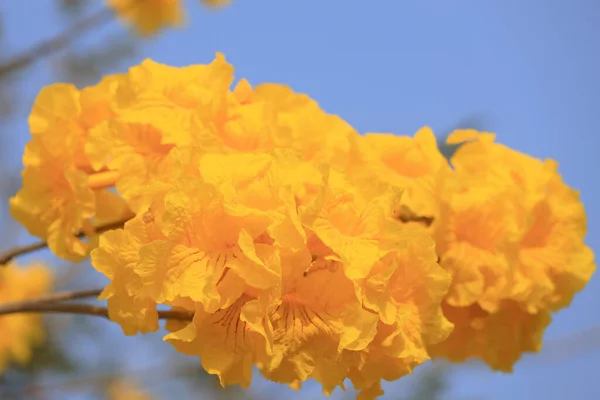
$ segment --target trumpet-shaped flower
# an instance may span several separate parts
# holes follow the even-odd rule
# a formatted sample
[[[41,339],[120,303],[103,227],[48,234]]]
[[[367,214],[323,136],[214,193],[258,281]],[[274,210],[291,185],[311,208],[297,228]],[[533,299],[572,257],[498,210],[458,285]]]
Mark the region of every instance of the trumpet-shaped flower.
[[[207,152],[269,152],[279,149],[294,149],[302,159],[334,164],[343,167],[348,166],[356,155],[359,136],[353,128],[337,116],[328,114],[320,108],[316,102],[305,95],[296,93],[285,85],[263,84],[254,88],[243,78],[230,90],[233,79],[233,68],[220,53],[216,58],[211,64],[176,68],[146,60],[139,66],[131,68],[117,94],[117,112],[121,121],[134,124],[149,125],[156,129],[161,137],[161,144],[182,147],[196,147]]]
[[[108,400],[151,400],[154,398],[152,396],[142,389],[140,385],[134,382],[122,379],[123,380],[115,380],[110,382],[106,390],[107,394]]]
[[[103,79],[98,85],[79,91],[73,85],[57,84],[43,89],[36,100],[29,121],[32,139],[27,145],[23,159],[25,167],[22,173],[23,187],[10,201],[12,215],[26,227],[30,233],[46,240],[51,250],[60,257],[72,260],[78,260],[87,255],[92,243],[82,241],[80,234],[92,235],[94,230],[93,220],[97,224],[117,221],[127,214],[127,208],[118,197],[106,189],[114,184],[115,176],[114,171],[101,171],[94,173],[83,149],[91,128],[100,121],[113,117],[109,102],[121,76],[116,75]]]
[[[260,84],[254,90],[253,101],[257,103],[264,103],[268,111],[274,116],[273,127],[273,141],[276,148],[282,147],[295,149],[302,159],[312,161],[321,164],[330,164],[345,168],[350,167],[356,160],[358,156],[357,143],[362,139],[348,123],[338,116],[324,112],[315,100],[304,94],[296,93],[287,86],[275,84]]]
[[[526,311],[516,301],[506,300],[492,313],[486,311],[480,306],[476,304],[465,307],[453,307],[449,305],[444,305],[444,311],[449,320],[454,323],[455,328],[446,341],[430,346],[429,351],[433,357],[443,357],[455,362],[460,362],[473,357],[481,358],[485,362],[493,369],[512,373],[513,366],[525,352],[537,352],[541,350],[544,331],[551,321],[550,311],[544,310],[533,314]]]
[[[159,131],[162,138],[161,143],[180,146],[205,145],[203,139],[226,123],[225,115],[228,103],[232,101],[233,94],[229,90],[233,80],[233,66],[226,62],[225,58],[220,52],[212,63],[204,65],[194,65],[180,68],[160,64],[148,59],[130,69],[126,75],[125,80],[116,93],[116,111],[121,121],[135,124],[150,125]]]
[[[184,25],[186,20],[185,12],[183,7],[182,0],[106,0],[108,6],[112,8],[122,20],[129,24],[131,24],[137,33],[143,36],[152,36],[164,28],[171,26],[180,27]],[[200,2],[205,5],[211,7],[221,7],[229,4],[232,0],[201,0]]]
[[[30,361],[34,346],[38,345],[43,341],[45,336],[40,315],[24,313],[0,316],[0,375],[4,372],[8,365],[13,362],[23,365]],[[18,302],[31,299],[42,295],[48,292],[53,284],[53,277],[49,269],[41,264],[35,264],[25,267],[20,267],[14,264],[9,264],[0,268],[0,303]]]
[[[121,19],[132,25],[137,32],[143,36],[150,36],[167,26],[182,26],[185,20],[183,6],[181,0],[107,0],[107,5],[113,9]]]
[[[449,143],[464,143],[452,157],[453,173],[440,189],[442,201],[434,234],[442,266],[453,273],[453,281],[446,300],[449,318],[455,322],[456,329],[448,341],[433,347],[433,354],[459,360],[472,356],[480,356],[494,368],[509,371],[523,352],[540,350],[543,331],[550,320],[549,313],[568,305],[576,292],[582,289],[589,280],[595,268],[593,254],[584,242],[586,227],[585,214],[577,192],[565,185],[556,170],[557,164],[552,161],[543,162],[493,142],[494,135],[470,130],[455,131],[448,139]]]
[[[358,189],[337,170],[324,168],[306,168],[306,162],[293,149],[264,153],[201,153],[194,156],[194,149],[174,149],[168,156],[176,172],[167,185],[167,190],[152,192],[153,202],[144,216],[135,220],[158,235],[149,241],[145,231],[132,231],[133,221],[127,224],[124,231],[134,236],[141,233],[130,261],[114,257],[110,262],[104,254],[126,254],[120,230],[102,236],[101,246],[92,253],[92,264],[111,279],[112,292],[119,290],[130,299],[127,303],[108,303],[113,316],[127,316],[128,320],[113,318],[122,325],[134,323],[131,299],[140,298],[194,312],[192,322],[170,321],[167,328],[172,331],[165,339],[186,354],[200,356],[204,368],[210,373],[218,375],[223,385],[239,384],[245,387],[250,384],[252,366],[256,365],[268,379],[294,386],[310,378],[320,381],[328,394],[350,376],[366,394],[377,392],[380,379],[391,379],[405,374],[427,359],[426,345],[444,340],[452,327],[442,315],[440,303],[449,283],[449,275],[437,265],[433,242],[423,231],[402,225],[390,218],[390,209],[399,192],[386,190],[379,185]],[[114,271],[133,272],[136,276],[120,282]],[[319,181],[327,188],[311,188]]]
[[[158,327],[158,316],[155,303],[143,290],[144,286],[141,277],[135,274],[135,269],[140,260],[140,250],[142,246],[155,240],[159,240],[164,237],[152,224],[152,214],[145,213],[127,222],[124,228],[106,232],[100,236],[99,246],[91,251],[91,259],[93,267],[111,280],[98,298],[107,300],[109,319],[119,323],[126,335],[132,335],[156,331]]]
[[[154,126],[147,124],[128,123],[116,120],[107,120],[98,125],[91,131],[86,144],[86,154],[92,167],[97,171],[107,170],[116,175],[114,183],[118,192],[127,203],[128,207],[135,212],[141,212],[148,208],[148,204],[144,203],[144,192],[150,183],[157,180],[167,180],[171,171],[165,159],[174,146],[162,143],[163,136]]]
[[[358,147],[361,160],[355,164],[355,170],[353,174],[372,177],[396,186],[404,188],[404,193],[396,211],[397,217],[406,221],[412,220],[416,214],[421,218],[421,222],[429,223],[438,212],[437,208],[439,204],[437,189],[439,183],[450,170],[448,163],[440,152],[434,135],[430,128],[424,127],[415,134],[414,138],[390,134],[372,133],[367,133]]]

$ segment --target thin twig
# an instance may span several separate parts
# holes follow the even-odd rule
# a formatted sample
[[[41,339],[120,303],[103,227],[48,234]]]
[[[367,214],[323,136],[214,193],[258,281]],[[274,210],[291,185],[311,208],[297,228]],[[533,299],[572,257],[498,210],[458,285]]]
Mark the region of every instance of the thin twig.
[[[404,205],[402,205],[400,213],[397,217],[402,223],[406,223],[413,222],[420,223],[428,227],[434,222],[434,218],[427,216],[421,216],[414,213],[414,212]]]
[[[47,247],[47,241],[40,241],[40,242],[28,245],[13,248],[3,253],[4,254],[0,253],[0,267],[4,266],[11,261],[15,257],[39,250],[43,249]],[[95,229],[95,233],[98,234],[111,230],[116,229],[123,227],[125,221],[119,221],[100,226]],[[82,231],[75,236],[79,238],[84,237],[85,233]]]
[[[58,35],[48,40],[38,44],[4,64],[0,65],[0,77],[17,70],[28,66],[41,59],[59,51],[67,47],[71,41],[79,38],[86,32],[109,22],[113,19],[115,14],[111,9],[106,8],[78,22]]]
[[[45,296],[35,298],[22,301],[21,304],[29,303],[33,304],[46,303],[50,303],[80,299],[93,297],[96,298],[102,293],[102,289],[96,289],[92,290],[73,291],[53,293]]]
[[[26,301],[22,302],[8,303],[0,306],[0,316],[5,315],[21,313],[58,313],[75,314],[97,316],[108,318],[108,310],[104,307],[78,303],[68,303],[52,302],[46,303],[40,302]],[[158,319],[169,319],[187,321],[191,321],[194,313],[185,311],[172,311],[158,311]]]
[[[41,241],[36,243],[19,247],[14,247],[16,248],[11,249],[0,255],[0,266],[8,264],[14,257],[32,252],[43,249],[47,247],[47,242]]]
[[[53,303],[43,303],[28,301],[24,302],[8,303],[4,305],[0,305],[0,315],[4,315],[26,313],[58,313],[79,314],[99,316],[108,318],[108,310],[104,307],[85,304]]]

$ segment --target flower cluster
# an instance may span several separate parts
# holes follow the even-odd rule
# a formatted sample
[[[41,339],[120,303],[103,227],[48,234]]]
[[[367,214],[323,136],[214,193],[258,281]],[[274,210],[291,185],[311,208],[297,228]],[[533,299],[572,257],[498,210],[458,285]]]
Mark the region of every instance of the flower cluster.
[[[33,314],[15,314],[11,315],[0,316],[0,376],[12,361],[22,365],[30,361],[32,353],[32,347],[41,343],[44,339],[44,333],[41,316]],[[14,264],[8,264],[0,268],[0,304],[16,302],[35,298],[48,292],[53,284],[53,276],[46,266],[39,264],[33,264],[27,267],[20,267]]]
[[[233,87],[233,68],[219,53],[211,64],[176,68],[147,60],[123,74],[107,77],[97,85],[80,91],[69,85],[53,85],[40,92],[30,119],[32,137],[24,157],[23,187],[11,201],[11,212],[34,234],[46,239],[56,255],[77,260],[91,252],[92,266],[111,280],[100,297],[107,300],[110,319],[120,324],[127,336],[158,330],[158,306],[168,306],[194,318],[168,321],[166,340],[182,353],[198,356],[207,372],[218,375],[222,384],[250,385],[253,365],[268,379],[298,388],[307,378],[319,381],[328,394],[349,378],[363,399],[381,395],[380,380],[396,380],[434,355],[457,360],[478,355],[495,368],[508,370],[523,351],[537,350],[550,313],[568,305],[575,292],[582,289],[594,270],[593,255],[584,244],[585,215],[576,193],[562,183],[554,162],[542,162],[493,143],[491,134],[457,130],[449,139],[451,143],[465,142],[453,158],[451,167],[439,151],[433,132],[425,127],[413,137],[379,134],[360,135],[340,117],[324,112],[315,101],[280,84],[253,85],[242,79]]]
[[[185,23],[185,13],[183,7],[182,0],[106,0],[108,6],[112,8],[122,20],[131,25],[140,35],[149,36],[156,34],[160,30],[168,26],[180,26]],[[202,3],[211,7],[219,7],[228,4],[232,0],[201,0]]]
[[[550,160],[544,162],[495,143],[493,134],[471,130],[457,130],[448,137],[448,145],[461,145],[450,160],[451,167],[437,149],[434,136],[428,129],[422,129],[413,139],[388,135],[366,134],[366,158],[370,161],[362,171],[407,188],[408,195],[402,199],[397,218],[405,224],[419,226],[434,238],[440,265],[452,275],[452,283],[444,300],[444,313],[454,325],[454,330],[448,339],[429,348],[429,355],[461,361],[471,357],[480,357],[494,369],[509,371],[523,353],[540,351],[543,331],[550,322],[550,313],[569,305],[575,293],[583,289],[595,270],[593,252],[583,243],[586,232],[586,216],[577,192],[563,183],[555,162]]]
[[[50,249],[61,258],[78,261],[88,255],[90,247],[94,246],[94,240],[87,242],[82,239],[82,233],[91,238],[95,230],[95,225],[109,224],[126,218],[129,212],[126,204],[110,188],[115,185],[116,173],[105,168],[94,170],[84,150],[90,133],[96,126],[114,115],[110,104],[120,76],[111,76],[103,80],[96,86],[79,91],[73,84],[58,84],[44,88],[38,95],[29,118],[29,124],[32,140],[26,145],[23,159],[22,188],[10,201],[10,210],[13,217],[24,225],[31,234],[46,240]]]
[[[445,302],[445,314],[455,323],[455,330],[447,341],[432,348],[430,353],[459,361],[468,357],[479,356],[495,369],[509,371],[524,351],[540,351],[544,329],[551,322],[550,314],[569,305],[575,293],[583,289],[595,270],[594,254],[584,243],[586,231],[586,216],[578,192],[566,186],[557,170],[557,162],[550,160],[542,161],[495,143],[493,134],[462,130],[453,133],[448,139],[449,143],[463,143],[451,160],[455,171],[437,190],[440,200],[433,231],[442,266],[453,273],[453,283]]]

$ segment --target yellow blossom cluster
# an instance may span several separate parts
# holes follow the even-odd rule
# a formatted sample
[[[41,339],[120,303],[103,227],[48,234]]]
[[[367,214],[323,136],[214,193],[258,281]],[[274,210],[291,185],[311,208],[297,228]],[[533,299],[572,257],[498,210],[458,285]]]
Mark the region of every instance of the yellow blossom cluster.
[[[126,218],[129,212],[126,204],[110,189],[114,184],[116,173],[107,169],[94,170],[85,152],[86,142],[91,131],[96,125],[114,116],[111,103],[120,76],[109,76],[95,86],[80,91],[72,84],[58,84],[42,89],[35,102],[29,118],[29,124],[32,140],[26,145],[23,159],[22,188],[10,201],[10,210],[13,217],[24,225],[32,235],[45,239],[50,249],[61,258],[78,261],[87,256],[94,243],[83,240],[81,234],[92,237],[95,229],[94,224],[106,224]]]
[[[107,5],[115,11],[119,17],[127,23],[132,25],[136,32],[143,36],[150,36],[155,34],[162,29],[168,26],[182,26],[185,22],[185,13],[183,7],[183,0],[106,0]],[[231,0],[201,0],[202,3],[210,7],[218,7],[223,6],[231,2]]]
[[[365,400],[382,394],[380,380],[396,380],[434,355],[459,360],[479,355],[494,368],[508,370],[523,351],[537,350],[550,313],[568,305],[575,292],[582,289],[594,270],[593,255],[584,244],[585,216],[576,192],[562,183],[554,162],[542,162],[494,143],[491,134],[457,130],[448,141],[463,144],[449,163],[440,153],[432,131],[424,127],[413,137],[384,134],[359,134],[340,117],[324,112],[315,101],[280,84],[253,85],[242,79],[233,86],[233,68],[219,53],[211,64],[175,68],[147,60],[123,74],[106,77],[98,85],[80,90],[62,83],[45,88],[37,98],[30,120],[32,137],[24,156],[23,188],[11,200],[11,213],[35,235],[45,238],[58,257],[80,259],[91,251],[92,266],[111,280],[100,297],[107,300],[109,317],[129,336],[158,330],[158,306],[168,306],[193,320],[168,320],[166,341],[185,354],[199,356],[205,370],[219,376],[222,385],[249,386],[254,365],[268,379],[298,389],[306,379],[316,379],[328,394],[349,379]]]
[[[13,314],[0,316],[0,375],[4,372],[10,363],[14,362],[23,365],[30,361],[33,347],[39,344],[45,339],[41,316],[33,314]],[[11,303],[36,298],[48,292],[53,284],[53,277],[49,269],[41,264],[33,264],[26,267],[21,267],[14,264],[9,264],[0,267],[0,306],[5,303]]]
[[[429,129],[423,129],[416,134],[414,139],[385,135],[366,134],[368,173],[406,187],[409,194],[402,199],[397,218],[404,223],[420,227],[434,238],[440,265],[452,275],[452,283],[443,303],[445,316],[454,324],[454,330],[448,339],[429,348],[429,355],[461,361],[471,357],[480,357],[493,368],[509,372],[523,352],[538,352],[541,348],[543,332],[551,319],[549,314],[569,305],[575,293],[583,289],[595,270],[593,252],[583,243],[586,232],[586,217],[578,192],[565,185],[557,171],[557,163],[551,160],[542,161],[495,143],[493,134],[471,130],[457,130],[447,138],[448,145],[461,145],[451,158],[449,165],[437,149],[434,136]]]

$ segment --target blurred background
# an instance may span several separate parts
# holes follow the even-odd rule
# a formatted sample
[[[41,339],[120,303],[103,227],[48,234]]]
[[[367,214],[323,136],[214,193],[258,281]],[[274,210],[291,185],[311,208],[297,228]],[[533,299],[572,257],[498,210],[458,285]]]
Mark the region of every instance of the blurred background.
[[[600,250],[600,139],[596,130],[600,124],[600,3],[594,0],[459,0],[455,1],[431,0],[328,1],[306,0],[236,0],[228,7],[216,11],[201,6],[197,0],[185,1],[188,16],[185,28],[164,30],[154,37],[141,39],[109,14],[102,0],[0,0],[0,197],[0,250],[35,241],[9,215],[7,201],[20,187],[21,155],[29,136],[27,117],[39,89],[55,82],[71,82],[81,87],[95,83],[105,74],[125,71],[146,58],[176,66],[210,62],[218,50],[236,67],[236,78],[247,78],[251,83],[278,82],[310,95],[328,112],[339,114],[361,132],[410,134],[427,124],[442,138],[455,128],[473,128],[495,132],[499,142],[536,157],[557,159],[566,182],[580,191],[588,213],[589,231],[587,242],[597,254]],[[156,399],[323,399],[318,385],[307,383],[300,393],[255,376],[250,390],[220,389],[217,381],[203,372],[197,359],[184,357],[161,340],[165,332],[125,338],[118,325],[97,318],[54,315],[45,318],[50,337],[27,368],[11,368],[0,381],[0,399],[135,399],[133,393],[117,398],[106,389],[118,378],[139,386]],[[435,362],[419,367],[414,375],[384,385],[385,399],[488,399],[596,399],[600,390],[600,278],[597,273],[569,307],[556,315],[546,334],[542,353],[524,356],[512,374],[494,373],[478,362],[455,365]],[[42,258],[56,268],[60,290],[102,288],[106,279],[86,265],[59,261],[46,251],[19,259],[19,263]],[[350,384],[347,393],[337,390],[331,399],[355,398]]]

